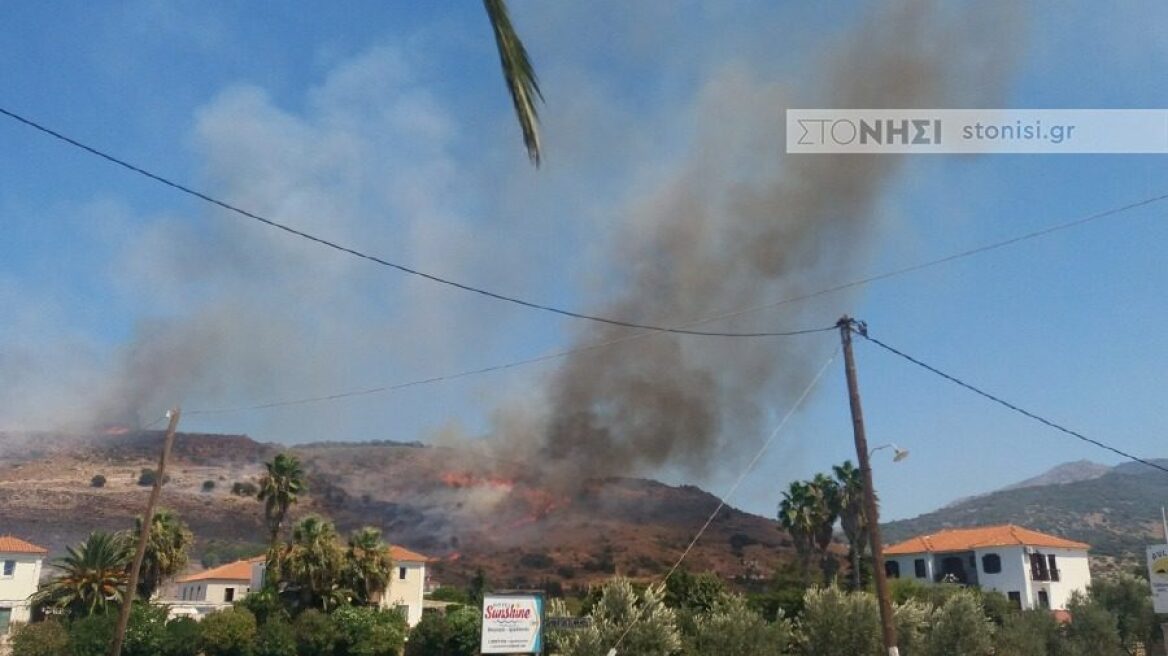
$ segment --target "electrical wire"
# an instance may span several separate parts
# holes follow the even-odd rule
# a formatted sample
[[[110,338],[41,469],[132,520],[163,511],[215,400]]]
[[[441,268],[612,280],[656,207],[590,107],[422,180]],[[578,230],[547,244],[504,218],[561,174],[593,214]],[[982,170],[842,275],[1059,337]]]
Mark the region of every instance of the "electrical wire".
[[[503,294],[445,278],[387,260],[300,230],[231,204],[155,173],[79,141],[0,106],[0,114],[102,159],[183,193],[247,218],[337,251],[437,283],[497,300],[568,317],[623,327],[687,335],[723,337],[764,337],[801,335],[834,330],[835,326],[802,330],[774,332],[739,332],[703,331],[633,322],[576,312]],[[1162,194],[1051,226],[955,253],[947,256],[863,278],[759,307],[760,309],[834,293],[958,260],[1044,236],[1162,201],[1168,200],[1168,194]]]
[[[869,335],[863,330],[857,330],[853,328],[852,332],[887,351],[953,383],[974,393],[1058,431],[1127,459],[1167,473],[1168,468],[1134,455],[1078,432],[996,396],[901,351]]]
[[[722,509],[727,506],[728,502],[770,446],[815,388],[829,367],[835,360],[839,353],[838,347],[821,367],[793,404],[788,410],[731,486],[719,500],[718,504],[691,540],[681,555],[662,579],[661,584],[663,587],[675,573]],[[635,613],[631,622],[626,627],[608,653],[614,654],[632,629],[641,619],[640,613]]]
[[[143,168],[63,134],[0,106],[0,114],[114,164],[183,193],[247,218],[337,251],[437,283],[497,300],[568,317],[622,327],[699,336],[726,337],[758,337],[793,336],[833,330],[835,326],[802,330],[774,332],[730,332],[689,330],[622,320],[573,311],[508,295],[449,279],[382,258],[304,231],[237,206]]]

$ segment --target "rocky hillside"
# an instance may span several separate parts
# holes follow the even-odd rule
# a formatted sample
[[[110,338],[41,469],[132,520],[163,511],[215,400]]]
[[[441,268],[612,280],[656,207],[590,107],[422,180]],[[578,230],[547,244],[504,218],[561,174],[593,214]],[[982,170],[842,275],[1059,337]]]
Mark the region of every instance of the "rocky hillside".
[[[343,532],[365,525],[380,526],[391,541],[438,558],[433,567],[440,581],[463,582],[480,566],[494,582],[517,586],[535,584],[547,578],[572,587],[617,572],[638,577],[661,573],[672,563],[715,507],[718,499],[696,487],[675,487],[644,479],[596,479],[575,490],[559,489],[525,467],[489,459],[465,450],[390,442],[352,444],[317,444],[295,447],[308,470],[310,491],[294,513],[320,512],[332,518]],[[148,488],[137,485],[142,469],[155,467],[162,434],[154,430],[75,437],[40,435],[0,458],[0,532],[17,534],[58,553],[96,528],[115,530],[127,527],[145,503]],[[243,549],[265,542],[260,505],[252,498],[232,494],[235,484],[255,483],[277,448],[239,435],[178,435],[161,502],[179,513],[197,534],[199,552],[237,545]],[[688,566],[716,571],[729,578],[758,578],[791,556],[789,542],[770,520],[727,507],[722,510],[687,560]],[[93,477],[104,476],[104,486],[95,487]]]

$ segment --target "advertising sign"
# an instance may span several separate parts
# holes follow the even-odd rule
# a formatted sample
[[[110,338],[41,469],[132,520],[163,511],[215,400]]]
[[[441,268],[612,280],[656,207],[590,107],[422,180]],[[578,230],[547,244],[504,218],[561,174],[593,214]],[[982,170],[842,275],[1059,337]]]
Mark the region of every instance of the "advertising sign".
[[[1148,569],[1155,613],[1168,613],[1168,545],[1154,545],[1147,548],[1147,555]]]
[[[541,654],[542,650],[543,597],[532,592],[523,594],[493,594],[484,596],[482,614],[481,654]]]

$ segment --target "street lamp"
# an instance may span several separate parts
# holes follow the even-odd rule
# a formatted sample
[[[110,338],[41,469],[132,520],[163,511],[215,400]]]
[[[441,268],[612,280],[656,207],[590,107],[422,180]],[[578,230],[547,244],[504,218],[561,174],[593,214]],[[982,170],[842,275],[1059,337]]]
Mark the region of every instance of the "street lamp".
[[[894,450],[893,462],[899,462],[907,458],[910,454],[909,450],[900,448],[894,443],[889,443],[874,448],[869,451],[869,456],[882,449],[891,448]]]

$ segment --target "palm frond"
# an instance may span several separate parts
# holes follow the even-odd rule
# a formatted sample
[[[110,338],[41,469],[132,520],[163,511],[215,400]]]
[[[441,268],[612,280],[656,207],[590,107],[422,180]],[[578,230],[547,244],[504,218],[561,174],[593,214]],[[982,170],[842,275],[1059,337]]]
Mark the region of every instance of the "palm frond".
[[[504,0],[484,0],[484,5],[494,33],[505,80],[512,99],[529,157],[534,165],[538,167],[541,161],[541,149],[538,128],[538,114],[535,104],[537,99],[543,101],[537,78],[525,48],[513,26]]]

